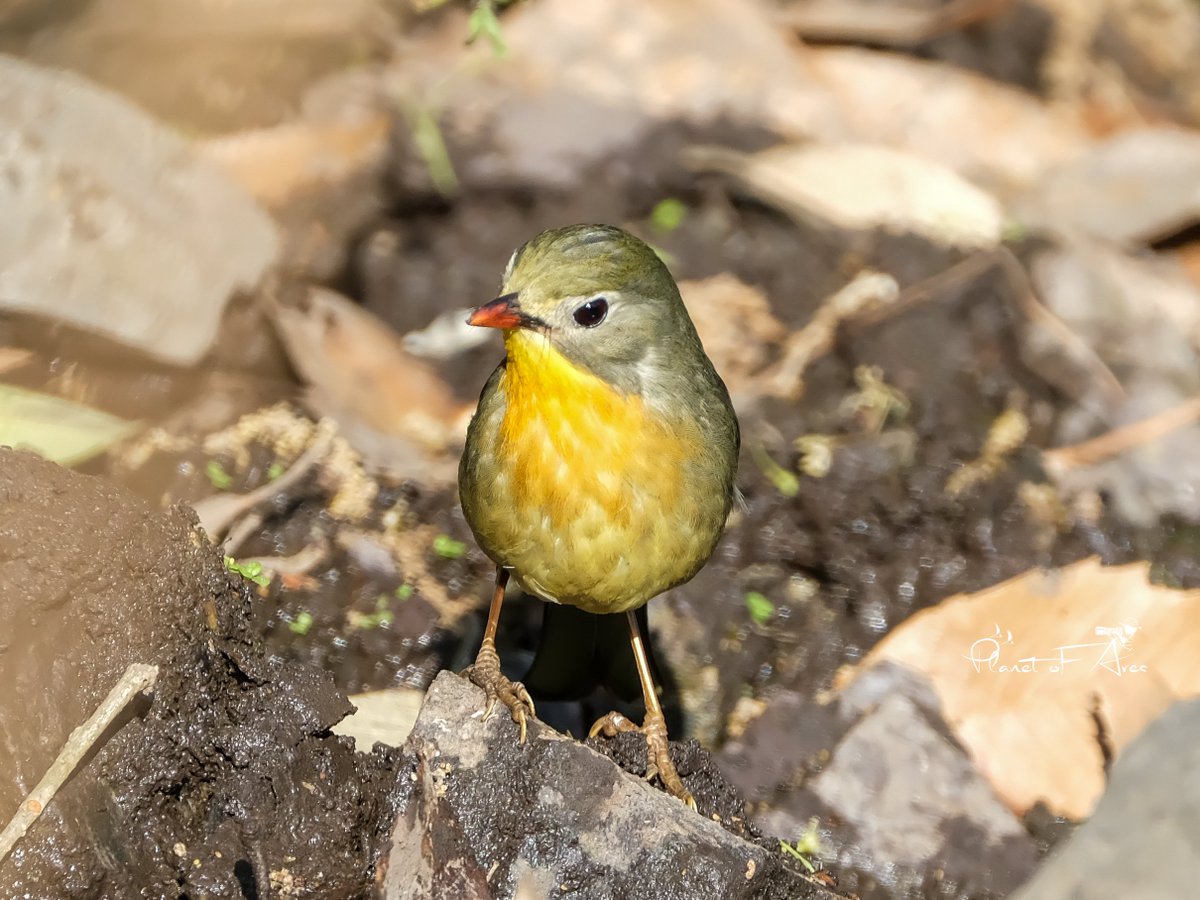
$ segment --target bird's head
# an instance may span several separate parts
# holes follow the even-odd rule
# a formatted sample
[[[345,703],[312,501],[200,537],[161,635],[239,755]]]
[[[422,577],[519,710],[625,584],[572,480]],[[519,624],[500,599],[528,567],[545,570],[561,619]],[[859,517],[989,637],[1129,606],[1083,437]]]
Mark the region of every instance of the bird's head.
[[[572,363],[578,364],[625,392],[639,392],[679,354],[703,353],[672,276],[652,248],[621,229],[604,225],[579,225],[543,232],[514,253],[506,268],[500,297],[474,311],[470,324],[505,329],[507,342],[536,340],[546,342]]]

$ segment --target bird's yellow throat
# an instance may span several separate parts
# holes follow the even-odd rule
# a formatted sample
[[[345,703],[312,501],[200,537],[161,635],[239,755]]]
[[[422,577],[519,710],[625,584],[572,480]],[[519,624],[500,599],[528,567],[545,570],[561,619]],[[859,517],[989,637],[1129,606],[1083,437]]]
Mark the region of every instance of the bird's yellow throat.
[[[643,488],[649,482],[668,509],[675,503],[680,483],[670,474],[693,451],[688,438],[671,428],[636,395],[623,394],[602,379],[566,359],[541,334],[519,329],[504,334],[508,359],[501,383],[507,407],[501,429],[501,439],[508,448],[512,482],[519,493],[541,506],[553,527],[566,526],[583,513],[581,506],[596,502],[612,520],[613,527],[627,527],[636,504],[630,502],[630,481]]]

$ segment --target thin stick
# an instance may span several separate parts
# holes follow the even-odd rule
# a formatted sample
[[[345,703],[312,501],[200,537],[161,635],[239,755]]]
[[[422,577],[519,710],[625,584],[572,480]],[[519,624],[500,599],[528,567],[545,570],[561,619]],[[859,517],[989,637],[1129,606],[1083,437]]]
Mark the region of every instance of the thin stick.
[[[1104,461],[1127,450],[1150,443],[1200,418],[1200,395],[1158,413],[1112,430],[1092,439],[1074,445],[1043,451],[1041,457],[1047,470],[1059,475],[1073,468],[1090,466]]]
[[[118,683],[86,722],[72,731],[59,755],[38,784],[22,803],[16,814],[0,834],[0,863],[34,823],[102,733],[137,694],[148,689],[155,683],[159,667],[135,663],[128,666]]]

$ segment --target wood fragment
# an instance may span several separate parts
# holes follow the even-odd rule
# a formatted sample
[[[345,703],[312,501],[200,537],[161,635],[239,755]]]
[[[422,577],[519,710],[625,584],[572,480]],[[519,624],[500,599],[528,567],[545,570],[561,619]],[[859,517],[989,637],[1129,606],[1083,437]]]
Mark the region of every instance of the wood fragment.
[[[43,777],[21,804],[17,812],[0,834],[0,864],[15,845],[26,833],[107,728],[136,695],[151,688],[157,680],[158,666],[134,663],[127,667],[120,680],[85,723],[72,731],[58,756]]]

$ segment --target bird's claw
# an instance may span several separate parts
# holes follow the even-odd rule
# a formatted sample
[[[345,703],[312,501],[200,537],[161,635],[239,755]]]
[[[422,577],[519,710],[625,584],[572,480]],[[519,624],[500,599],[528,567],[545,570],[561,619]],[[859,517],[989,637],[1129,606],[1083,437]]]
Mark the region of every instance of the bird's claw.
[[[648,715],[640,727],[620,713],[613,711],[595,722],[589,731],[589,737],[595,737],[602,733],[608,738],[620,733],[639,731],[645,736],[647,748],[647,762],[644,780],[650,781],[657,777],[669,793],[683,801],[694,812],[697,808],[695,799],[685,787],[670,756],[665,720],[661,715]]]
[[[526,742],[528,719],[537,717],[532,699],[521,682],[513,682],[502,674],[499,667],[499,660],[494,651],[489,654],[481,650],[475,664],[467,668],[462,674],[479,687],[484,690],[487,700],[483,721],[487,722],[494,713],[497,703],[501,703],[509,708],[513,721],[519,726],[519,739],[522,744]]]

